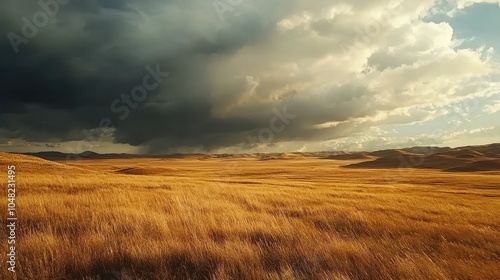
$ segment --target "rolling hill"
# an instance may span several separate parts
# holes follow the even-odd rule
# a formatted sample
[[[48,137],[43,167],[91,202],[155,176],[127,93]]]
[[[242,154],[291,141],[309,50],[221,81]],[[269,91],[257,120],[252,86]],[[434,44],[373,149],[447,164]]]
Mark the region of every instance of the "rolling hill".
[[[492,171],[500,171],[500,144],[494,144],[453,148],[445,147],[415,147],[399,149],[389,149],[370,152],[342,152],[336,151],[296,153],[272,153],[268,154],[258,153],[236,154],[188,154],[154,155],[119,154],[99,154],[89,151],[79,154],[68,154],[57,152],[47,152],[12,155],[31,163],[29,164],[37,164],[33,158],[39,158],[54,161],[69,161],[77,159],[123,159],[146,158],[171,159],[194,158],[200,160],[222,159],[227,160],[238,159],[261,160],[267,161],[272,160],[282,160],[304,158],[315,158],[329,160],[360,161],[343,166],[349,168],[367,168],[371,169],[386,168],[412,168],[435,169],[457,172]],[[53,168],[63,168],[65,165],[56,165],[51,161]],[[136,170],[123,172],[143,173],[143,171]],[[30,161],[27,156],[33,156]]]
[[[374,152],[369,154],[376,157],[376,159],[352,164],[344,166],[348,168],[368,168],[372,169],[383,168],[411,168],[438,169],[446,171],[461,172],[488,171],[500,171],[500,144],[492,144],[488,145],[460,147],[452,149],[448,148],[438,148],[433,150],[436,152],[429,152],[434,149],[421,149],[429,153],[419,153],[417,148],[395,150],[387,150]]]

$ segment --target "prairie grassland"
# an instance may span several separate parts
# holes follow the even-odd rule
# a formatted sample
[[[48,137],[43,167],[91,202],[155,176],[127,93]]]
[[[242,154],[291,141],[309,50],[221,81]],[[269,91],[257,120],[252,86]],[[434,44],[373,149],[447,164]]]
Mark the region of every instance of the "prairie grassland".
[[[222,160],[218,159],[201,160],[194,159],[89,160],[76,162],[70,166],[40,162],[38,166],[18,160],[18,266],[17,279],[103,279],[106,271],[119,270],[124,279],[354,279],[496,279],[500,273],[500,199],[499,176],[495,174],[450,173],[422,170],[369,170],[340,168],[344,161],[304,159],[260,161],[249,159]],[[0,279],[12,279],[5,266],[6,256],[2,253]],[[6,210],[6,199],[1,199],[0,208]],[[1,220],[6,220],[6,211],[0,211]],[[397,182],[387,181],[399,174]]]

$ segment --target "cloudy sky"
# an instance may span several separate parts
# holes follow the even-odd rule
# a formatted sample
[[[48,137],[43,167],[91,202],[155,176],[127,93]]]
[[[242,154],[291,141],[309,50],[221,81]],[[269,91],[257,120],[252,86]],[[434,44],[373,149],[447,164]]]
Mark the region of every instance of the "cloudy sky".
[[[422,145],[455,146],[500,142],[500,0],[419,0],[317,0],[313,1],[295,0],[155,0],[143,1],[121,0],[46,0],[36,1],[0,0],[0,151],[39,151],[54,150],[76,154],[88,150],[102,153],[247,152],[342,150],[367,150]]]

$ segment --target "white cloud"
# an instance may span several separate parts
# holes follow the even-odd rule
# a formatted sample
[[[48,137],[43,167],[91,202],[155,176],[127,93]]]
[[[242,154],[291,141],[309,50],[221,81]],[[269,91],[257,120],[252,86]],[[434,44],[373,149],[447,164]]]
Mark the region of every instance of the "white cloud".
[[[499,112],[500,112],[500,101],[497,101],[492,104],[487,105],[484,110],[486,112],[489,114],[493,114]]]
[[[458,9],[462,9],[466,8],[475,4],[484,3],[498,3],[500,7],[500,1],[498,0],[457,0],[457,7]]]
[[[496,4],[496,3],[500,5],[500,0],[453,0],[457,3],[456,4],[455,8],[450,11],[447,12],[447,16],[454,17],[468,7],[469,7],[475,4],[489,3],[490,4]]]

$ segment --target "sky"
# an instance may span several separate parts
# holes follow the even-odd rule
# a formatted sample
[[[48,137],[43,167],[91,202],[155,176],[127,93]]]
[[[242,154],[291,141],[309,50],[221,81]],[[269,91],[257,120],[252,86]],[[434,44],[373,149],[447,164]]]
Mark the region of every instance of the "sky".
[[[372,150],[418,146],[463,146],[500,142],[500,0],[420,0],[351,0],[347,1],[325,0],[308,1],[298,0],[151,0],[147,1],[117,0],[46,0],[34,1],[0,0],[0,151],[17,152],[58,151],[69,153],[80,152],[161,154],[166,153],[208,153],[345,151]]]

